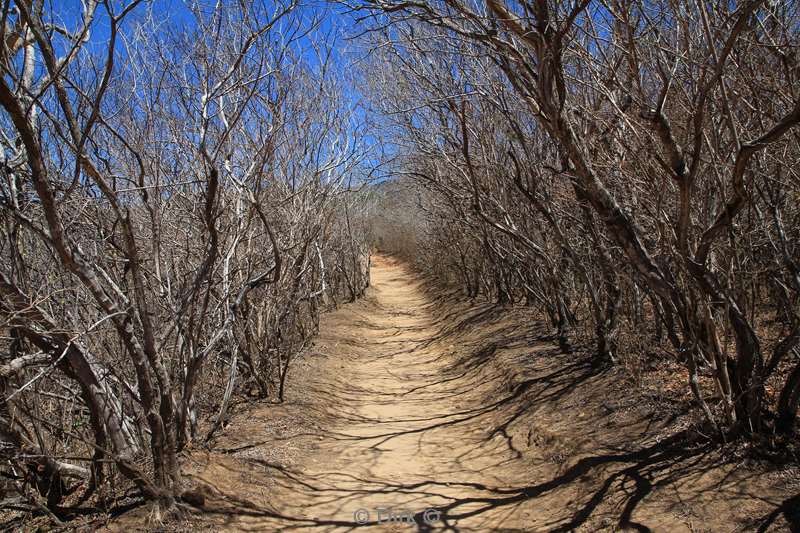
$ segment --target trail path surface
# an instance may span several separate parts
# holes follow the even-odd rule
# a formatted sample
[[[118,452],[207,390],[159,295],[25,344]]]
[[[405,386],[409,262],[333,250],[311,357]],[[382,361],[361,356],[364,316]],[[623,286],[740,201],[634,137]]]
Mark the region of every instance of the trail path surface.
[[[189,469],[197,482],[209,485],[210,495],[205,508],[215,529],[257,531],[345,531],[364,528],[379,531],[559,531],[613,529],[680,531],[702,531],[695,510],[700,505],[710,513],[725,512],[738,506],[743,514],[753,514],[752,497],[742,493],[741,475],[683,475],[680,488],[655,489],[687,461],[696,465],[703,452],[669,450],[667,444],[640,440],[651,419],[608,416],[606,397],[591,402],[574,391],[601,378],[598,371],[579,361],[555,357],[552,342],[537,339],[516,323],[485,320],[495,309],[456,307],[447,315],[403,265],[379,256],[373,260],[372,285],[365,301],[344,307],[324,317],[317,349],[291,407],[268,406],[233,423],[214,452],[194,453]],[[605,429],[630,433],[626,440],[640,439],[634,449],[622,449],[604,435]],[[265,437],[260,427],[276,419],[285,421],[282,430]],[[519,369],[537,357],[544,362],[526,372]],[[492,362],[501,350],[504,369]]]

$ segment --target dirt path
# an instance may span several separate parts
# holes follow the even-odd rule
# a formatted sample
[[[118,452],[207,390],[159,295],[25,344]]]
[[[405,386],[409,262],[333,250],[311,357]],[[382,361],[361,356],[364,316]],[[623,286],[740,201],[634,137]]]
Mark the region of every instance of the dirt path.
[[[428,297],[420,284],[402,265],[378,256],[373,262],[371,288],[367,299],[325,316],[315,357],[306,362],[307,374],[290,376],[298,391],[287,407],[266,406],[234,421],[213,452],[194,452],[187,467],[197,482],[210,487],[203,520],[213,529],[261,531],[288,530],[344,531],[364,527],[385,531],[430,530],[471,531],[556,531],[614,529],[681,531],[733,531],[737,512],[749,517],[766,507],[741,491],[749,480],[731,469],[674,478],[681,466],[707,460],[705,450],[671,450],[668,437],[648,438],[655,423],[652,417],[595,393],[611,379],[576,358],[556,353],[551,344],[528,332],[530,322],[495,320],[492,308],[446,307]],[[277,420],[284,425],[265,434],[261,428]],[[727,513],[720,522],[700,515]],[[594,388],[594,398],[581,392]]]

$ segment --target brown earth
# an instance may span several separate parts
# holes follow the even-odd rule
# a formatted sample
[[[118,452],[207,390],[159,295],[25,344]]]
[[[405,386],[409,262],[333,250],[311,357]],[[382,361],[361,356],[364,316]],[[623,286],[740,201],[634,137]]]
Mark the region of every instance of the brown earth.
[[[797,471],[774,471],[732,460],[687,432],[686,407],[666,404],[630,387],[621,369],[605,370],[593,367],[585,354],[562,354],[543,332],[536,332],[536,317],[527,309],[500,311],[488,304],[470,305],[431,291],[402,264],[386,257],[373,258],[372,285],[365,299],[325,315],[317,345],[291,373],[289,401],[281,406],[263,405],[237,415],[209,451],[192,450],[183,467],[205,495],[201,512],[181,522],[164,524],[165,529],[244,531],[346,531],[360,527],[380,531],[692,531],[782,531],[800,526]],[[111,523],[111,530],[152,529],[142,508]]]

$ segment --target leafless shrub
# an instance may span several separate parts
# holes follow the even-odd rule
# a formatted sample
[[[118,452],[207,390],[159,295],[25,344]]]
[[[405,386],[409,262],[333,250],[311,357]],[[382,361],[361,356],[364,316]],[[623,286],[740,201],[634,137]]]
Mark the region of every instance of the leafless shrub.
[[[349,3],[368,27],[365,38],[374,58],[376,101],[401,140],[397,170],[426,194],[429,234],[424,239],[431,269],[449,271],[471,296],[481,292],[506,303],[523,298],[549,314],[565,349],[571,338],[592,332],[600,361],[613,362],[619,357],[619,339],[636,335],[668,343],[687,369],[689,388],[709,423],[725,434],[760,436],[792,432],[800,399],[798,226],[798,190],[800,102],[797,61],[799,8],[795,2],[750,1],[737,3],[594,1],[398,2],[379,0]],[[702,372],[714,378],[712,391],[699,385]],[[778,389],[771,398],[767,383],[775,382]]]
[[[0,95],[3,162],[0,195],[0,328],[2,352],[0,363],[2,470],[26,505],[58,514],[65,496],[80,487],[82,502],[120,472],[158,506],[157,514],[173,509],[184,491],[177,454],[191,442],[208,438],[223,424],[232,397],[237,391],[282,400],[290,358],[315,334],[320,311],[338,298],[360,297],[368,280],[368,250],[364,241],[365,198],[348,186],[362,175],[363,149],[351,125],[353,116],[335,72],[328,68],[330,45],[311,34],[317,23],[300,13],[294,1],[267,7],[256,1],[233,6],[195,4],[187,29],[165,31],[160,20],[140,2],[83,2],[83,15],[66,24],[49,3],[3,2]]]

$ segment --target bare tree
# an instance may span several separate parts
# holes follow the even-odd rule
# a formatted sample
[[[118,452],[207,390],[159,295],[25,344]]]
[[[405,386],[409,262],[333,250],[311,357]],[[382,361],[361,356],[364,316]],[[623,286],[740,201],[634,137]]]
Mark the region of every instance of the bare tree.
[[[427,88],[421,98],[389,111],[431,165],[452,164],[473,188],[472,207],[486,231],[508,236],[526,249],[522,260],[485,240],[485,254],[500,256],[490,268],[497,274],[522,261],[542,261],[531,291],[548,300],[547,285],[563,284],[554,291],[563,297],[577,276],[594,320],[598,349],[611,358],[622,307],[631,307],[630,319],[635,325],[648,312],[657,330],[664,331],[689,373],[689,386],[709,422],[731,434],[771,432],[775,416],[782,431],[792,426],[797,404],[797,373],[789,370],[778,405],[766,403],[764,384],[798,344],[795,258],[783,247],[784,217],[789,216],[784,198],[795,190],[798,149],[795,127],[800,119],[796,66],[787,51],[797,45],[797,7],[790,2],[725,4],[650,2],[504,2],[491,0],[484,3],[434,2],[367,2],[351,6],[367,14],[378,50],[397,50],[390,77],[404,76]],[[777,314],[785,325],[778,339],[767,338],[758,321]],[[706,368],[712,373],[719,402],[712,406],[698,380]],[[544,221],[553,234],[543,239],[535,231],[521,230],[523,219]],[[536,212],[514,210],[519,198],[508,198],[509,183],[514,183]],[[559,266],[566,257],[569,273],[548,274],[548,261]],[[567,220],[584,229],[579,236],[563,232]],[[465,194],[463,187],[442,192],[453,199]],[[440,115],[438,122],[420,122],[429,111]],[[764,344],[774,345],[772,357],[764,356]],[[563,209],[582,214],[578,222]]]
[[[231,7],[194,5],[186,30],[165,32],[155,14],[139,3],[84,2],[82,17],[65,26],[58,11],[41,2],[4,2],[0,125],[3,154],[0,313],[3,334],[2,379],[4,397],[0,428],[11,475],[34,482],[17,487],[28,503],[57,514],[70,478],[90,478],[81,499],[85,500],[110,476],[122,473],[161,511],[172,510],[185,492],[177,453],[202,434],[207,438],[224,424],[233,394],[250,390],[239,376],[256,385],[258,395],[282,397],[290,359],[312,336],[325,299],[344,292],[331,276],[336,271],[348,280],[348,295],[358,297],[366,283],[362,201],[347,185],[363,176],[364,149],[352,122],[353,110],[329,64],[331,44],[314,36],[319,20],[307,18],[294,1],[269,7],[254,1]],[[107,27],[101,46],[89,46],[91,34]]]

